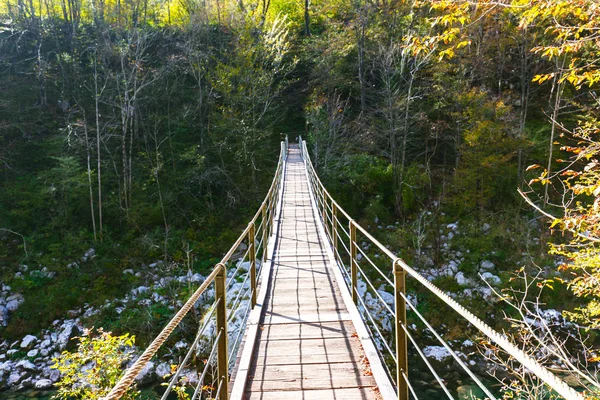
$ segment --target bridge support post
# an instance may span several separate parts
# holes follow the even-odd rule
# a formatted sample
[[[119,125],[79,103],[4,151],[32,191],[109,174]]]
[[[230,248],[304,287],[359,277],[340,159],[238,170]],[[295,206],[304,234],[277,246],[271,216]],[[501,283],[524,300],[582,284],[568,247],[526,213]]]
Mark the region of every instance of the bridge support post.
[[[334,257],[337,261],[338,259],[338,250],[337,252],[338,246],[337,225],[337,208],[336,204],[332,200],[332,219],[331,230],[332,244],[334,251]]]
[[[326,233],[329,234],[329,230],[327,222],[327,199],[324,188],[323,187],[321,192],[322,200],[322,214],[323,222],[325,229]]]
[[[256,249],[255,226],[253,221],[249,226],[248,234],[249,256],[250,266],[249,271],[250,275],[251,295],[251,306],[254,307],[257,301],[257,295],[256,290],[257,286],[256,269]],[[263,247],[264,249],[264,242]]]
[[[219,400],[228,400],[228,396],[229,392],[228,387],[229,382],[228,363],[228,345],[227,322],[226,285],[227,274],[225,265],[221,263],[216,265],[220,270],[215,279],[215,292],[217,304],[216,313],[216,329],[221,335],[219,339],[217,347],[218,373],[218,381],[222,382],[223,387],[219,391]]]
[[[350,246],[351,258],[350,263],[351,271],[351,280],[352,298],[354,303],[358,303],[357,275],[358,265],[357,254],[356,231],[356,227],[354,221],[350,219],[349,223],[350,239]]]
[[[407,336],[404,330],[406,326],[406,304],[403,296],[406,292],[405,283],[405,272],[399,263],[399,258],[393,261],[394,283],[395,311],[395,335],[397,363],[396,370],[396,377],[398,400],[409,400],[409,390],[407,381],[408,375],[407,340]]]
[[[262,237],[262,264],[263,266],[266,261],[267,257],[267,245],[268,231],[269,229],[267,219],[267,203],[265,202],[262,207],[262,224],[263,228]]]

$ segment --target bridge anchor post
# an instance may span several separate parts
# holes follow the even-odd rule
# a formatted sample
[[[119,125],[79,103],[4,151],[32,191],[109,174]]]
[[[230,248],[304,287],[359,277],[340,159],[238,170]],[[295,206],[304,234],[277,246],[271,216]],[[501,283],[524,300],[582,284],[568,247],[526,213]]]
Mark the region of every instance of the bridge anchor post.
[[[394,283],[395,311],[395,331],[396,353],[397,362],[396,371],[396,379],[398,400],[408,400],[409,398],[408,378],[407,338],[406,332],[404,330],[406,326],[406,304],[403,296],[406,292],[405,281],[405,272],[399,263],[399,258],[393,261]]]
[[[220,270],[215,279],[215,292],[217,304],[216,313],[216,328],[220,335],[217,347],[217,356],[218,382],[222,382],[223,387],[219,389],[219,400],[228,400],[229,389],[228,386],[229,382],[228,363],[228,345],[227,322],[226,285],[227,278],[225,265],[220,263],[216,265]]]

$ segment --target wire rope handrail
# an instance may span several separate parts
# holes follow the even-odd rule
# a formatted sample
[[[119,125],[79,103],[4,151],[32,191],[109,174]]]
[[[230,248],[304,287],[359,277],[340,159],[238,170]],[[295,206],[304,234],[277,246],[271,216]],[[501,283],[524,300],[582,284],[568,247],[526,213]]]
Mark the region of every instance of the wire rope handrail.
[[[200,398],[205,387],[212,393],[216,388],[215,399],[224,400],[228,399],[230,374],[239,349],[249,312],[256,304],[259,271],[267,257],[267,248],[273,229],[275,213],[279,205],[283,174],[287,158],[288,142],[287,137],[281,143],[278,163],[273,180],[262,204],[241,234],[216,266],[133,364],[125,370],[120,379],[103,400],[119,400],[135,382],[136,378],[149,363],[171,336],[176,329],[184,330],[183,320],[212,285],[215,299],[206,311],[201,325],[183,360],[169,380],[162,398],[166,398],[178,384],[178,380],[190,362],[197,364],[199,358],[203,368],[192,368],[201,371],[200,378],[195,371],[195,376],[198,380],[192,399]],[[211,335],[213,339],[209,356],[203,361],[198,356],[203,352],[200,346],[205,332],[211,324],[215,327]],[[227,264],[236,261],[236,268],[227,274]],[[212,374],[212,385],[204,385],[204,379]],[[214,367],[213,360],[216,356],[216,368],[209,374],[210,366]],[[232,302],[228,298],[235,289]],[[237,260],[233,260],[238,254],[243,255]],[[240,287],[233,284],[242,280]],[[236,338],[230,338],[230,334],[234,334]],[[248,269],[243,267],[249,262]],[[246,247],[240,248],[243,243]]]
[[[395,364],[395,377],[390,377],[395,381],[398,399],[402,400],[409,399],[409,392],[416,398],[413,388],[408,380],[407,344],[410,340],[448,397],[452,396],[410,334],[406,322],[406,312],[407,300],[405,286],[406,275],[413,278],[466,320],[480,332],[518,361],[533,374],[567,400],[575,399],[583,400],[584,396],[569,386],[561,379],[508,340],[506,336],[496,331],[430,282],[377,240],[364,228],[354,221],[350,215],[336,202],[320,180],[311,161],[306,142],[300,138],[300,152],[305,164],[313,196],[327,237],[335,255],[339,268],[349,280],[348,284],[354,302],[365,310],[361,315],[364,321],[366,313],[369,330],[377,332],[380,341],[390,353],[391,348],[370,312],[366,303],[359,292],[359,276],[370,284],[365,287],[365,293],[371,288],[379,300],[383,300],[365,272],[359,265],[358,253],[371,264],[388,285],[393,286],[394,294],[393,337],[395,338],[396,350],[395,354],[391,354]],[[393,277],[393,281],[382,272],[360,246],[357,239],[357,232],[387,257],[391,264],[390,272]],[[340,242],[349,254],[349,268],[345,265],[338,250]],[[348,247],[338,232],[340,228],[349,238]],[[340,215],[348,220],[348,232],[339,219]],[[435,331],[435,337],[448,349],[447,343]],[[474,382],[479,386],[484,386],[475,376]],[[493,399],[487,387],[484,392]],[[390,306],[381,308],[386,311],[390,311]],[[385,358],[378,347],[381,359]],[[408,303],[412,310],[417,311],[412,305]],[[456,355],[450,348],[450,354]],[[466,367],[463,362],[460,367]]]

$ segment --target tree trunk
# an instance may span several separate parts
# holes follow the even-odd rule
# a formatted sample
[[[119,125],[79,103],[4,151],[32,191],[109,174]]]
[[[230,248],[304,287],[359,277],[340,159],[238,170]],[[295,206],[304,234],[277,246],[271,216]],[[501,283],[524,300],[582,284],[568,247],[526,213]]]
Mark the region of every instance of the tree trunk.
[[[560,82],[560,78],[562,67],[558,65],[558,60],[556,66],[557,71],[553,80],[552,93],[554,94],[554,98],[551,121],[551,131],[550,136],[547,169],[547,178],[550,178],[552,172],[551,167],[552,167],[553,147],[556,130],[558,123],[558,118],[560,110],[560,103],[564,84]],[[549,203],[549,184],[544,184],[544,207]],[[564,60],[563,65],[564,67]]]
[[[97,168],[98,201],[98,217],[100,236],[100,240],[102,241],[103,224],[102,211],[102,188],[101,165],[101,153],[100,144],[101,140],[100,121],[99,99],[101,94],[100,93],[98,87],[97,57],[94,61],[94,71],[95,111],[96,133]]]
[[[89,140],[87,124],[87,120],[84,113],[84,118],[83,125],[85,138],[87,161],[87,167],[88,183],[89,191],[90,207],[94,237],[94,241],[97,241],[97,234],[95,214],[94,205],[94,199],[92,182],[91,159],[90,145]]]
[[[304,9],[304,15],[305,29],[305,33],[306,37],[311,35],[310,28],[310,19],[309,10],[310,0],[305,0]]]

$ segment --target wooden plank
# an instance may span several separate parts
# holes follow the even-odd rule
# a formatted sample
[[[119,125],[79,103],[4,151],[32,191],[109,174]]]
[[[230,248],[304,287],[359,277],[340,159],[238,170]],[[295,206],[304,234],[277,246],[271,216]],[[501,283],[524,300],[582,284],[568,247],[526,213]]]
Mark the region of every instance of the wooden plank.
[[[352,323],[348,321],[338,321],[316,324],[307,323],[279,324],[263,325],[259,327],[258,341],[269,340],[296,340],[296,338],[312,339],[313,338],[337,338],[351,336],[354,332],[354,328]]]
[[[245,400],[374,400],[379,398],[377,390],[371,387],[365,388],[352,388],[330,389],[308,390],[292,390],[276,391],[254,392],[245,392]]]
[[[351,363],[335,363],[337,364],[279,365],[262,365],[258,366],[250,372],[252,379],[249,386],[249,391],[299,390],[330,389],[375,386],[375,382],[372,376],[365,375],[362,366]]]
[[[259,345],[255,351],[255,357],[257,365],[279,365],[300,364],[317,363],[321,364],[326,363],[337,363],[344,362],[359,363],[361,359],[360,354],[360,343],[357,338],[349,337],[321,339],[275,340],[260,341]]]
[[[330,312],[293,314],[285,314],[285,315],[274,312],[270,310],[267,310],[264,317],[263,324],[278,324],[301,323],[333,322],[351,320],[350,315],[346,312]]]

